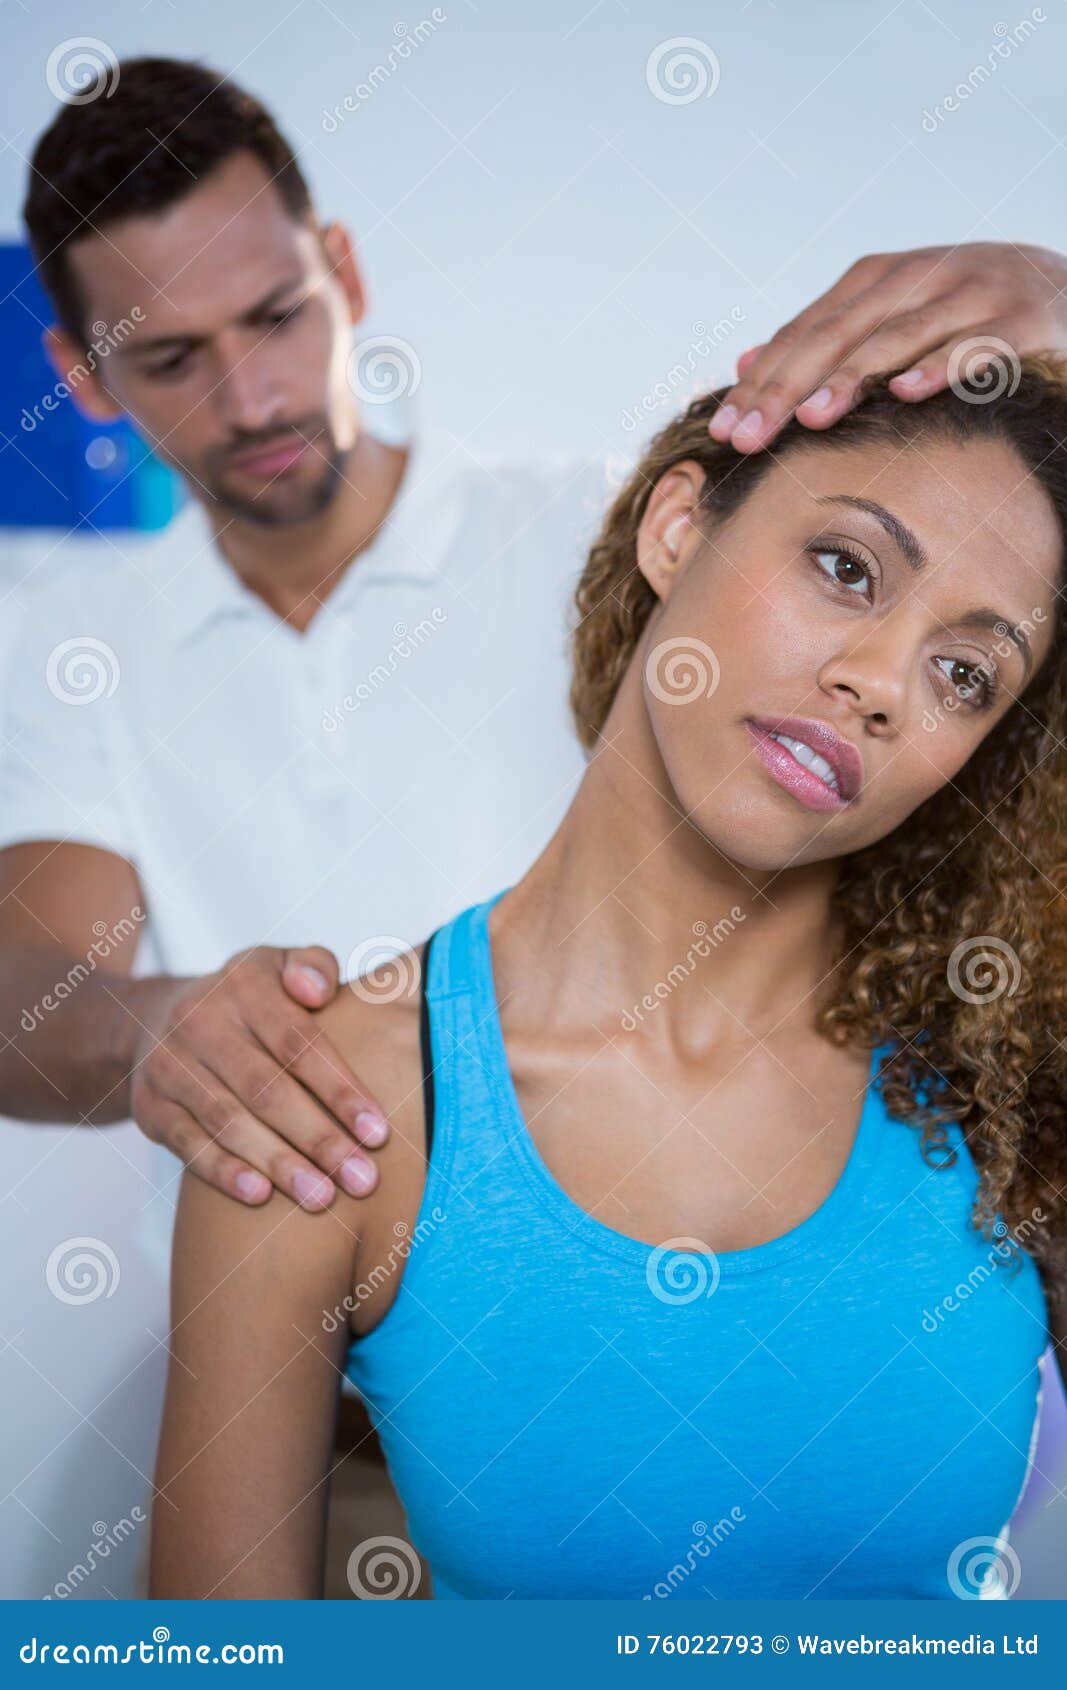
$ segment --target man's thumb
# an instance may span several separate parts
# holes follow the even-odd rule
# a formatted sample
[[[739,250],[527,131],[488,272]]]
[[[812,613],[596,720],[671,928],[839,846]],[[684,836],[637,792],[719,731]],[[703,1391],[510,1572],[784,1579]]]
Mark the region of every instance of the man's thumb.
[[[313,946],[286,951],[283,959],[282,982],[289,995],[307,1008],[319,1008],[331,1001],[336,994],[339,982],[339,967],[335,955],[323,947]]]

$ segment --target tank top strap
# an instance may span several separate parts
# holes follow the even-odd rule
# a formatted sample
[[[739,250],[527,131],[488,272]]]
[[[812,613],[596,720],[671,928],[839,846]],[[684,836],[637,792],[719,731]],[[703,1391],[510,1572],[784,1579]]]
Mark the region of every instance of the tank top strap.
[[[421,1029],[424,1093],[430,1129],[428,1133],[428,1189],[478,1176],[499,1149],[500,1075],[488,1072],[482,1026],[495,1009],[491,976],[487,975],[489,912],[507,888],[462,912],[431,935],[423,980]]]
[[[485,984],[482,965],[482,943],[491,909],[504,894],[505,888],[490,898],[465,910],[433,935],[425,986],[425,995],[431,1006],[431,1021],[433,1004],[449,998],[468,996],[480,1003]]]

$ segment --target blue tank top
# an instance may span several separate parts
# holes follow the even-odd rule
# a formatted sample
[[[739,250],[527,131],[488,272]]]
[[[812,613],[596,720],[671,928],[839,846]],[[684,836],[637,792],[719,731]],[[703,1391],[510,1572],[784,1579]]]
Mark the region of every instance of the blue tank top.
[[[1044,1293],[1034,1260],[983,1239],[968,1221],[978,1174],[957,1122],[945,1124],[957,1161],[932,1168],[919,1154],[919,1131],[886,1113],[876,1077],[887,1043],[874,1050],[859,1130],[840,1180],[810,1218],[768,1243],[713,1255],[670,1239],[654,1249],[581,1210],[549,1172],[524,1123],[509,1070],[495,995],[487,921],[495,897],[463,913],[434,936],[425,983],[434,1069],[435,1126],[424,1191],[395,1301],[377,1327],[350,1345],[346,1372],[367,1405],[415,1544],[430,1564],[436,1598],[937,1598],[1003,1596],[1010,1522],[1032,1463],[1048,1329]]]

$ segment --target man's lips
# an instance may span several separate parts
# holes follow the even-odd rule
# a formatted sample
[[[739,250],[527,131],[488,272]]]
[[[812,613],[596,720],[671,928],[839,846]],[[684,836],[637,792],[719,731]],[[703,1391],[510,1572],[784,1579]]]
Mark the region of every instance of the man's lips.
[[[259,477],[272,478],[293,467],[301,460],[308,448],[308,442],[300,436],[288,438],[275,444],[233,457],[230,461],[232,466],[244,473]]]

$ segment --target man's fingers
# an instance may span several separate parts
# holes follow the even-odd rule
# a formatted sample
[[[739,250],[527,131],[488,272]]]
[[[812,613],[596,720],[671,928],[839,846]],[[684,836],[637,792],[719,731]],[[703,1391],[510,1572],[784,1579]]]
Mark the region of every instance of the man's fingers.
[[[213,1072],[189,1051],[159,1051],[153,1077],[157,1096],[166,1104],[179,1104],[212,1143],[268,1178],[303,1207],[315,1211],[329,1206],[337,1192],[330,1175],[336,1168],[339,1180],[352,1195],[364,1195],[377,1181],[377,1169],[362,1167],[371,1160],[354,1146],[329,1117],[316,1108],[309,1096],[254,1044],[236,1039],[226,1041],[215,1060],[223,1072]],[[266,1123],[267,1109],[262,1100],[270,1095],[269,1109],[281,1117]],[[245,1103],[243,1097],[258,1093],[258,1100]],[[313,1114],[313,1125],[308,1126],[307,1111]]]
[[[226,1123],[223,1110],[218,1112],[222,1142],[264,1167],[245,1146],[266,1143],[257,1129],[267,1128],[268,1138],[280,1141],[271,1151],[272,1160],[280,1149],[291,1153],[291,1160],[281,1162],[287,1181],[284,1188],[306,1207],[322,1207],[335,1196],[331,1179],[322,1180],[321,1175],[333,1176],[351,1196],[366,1195],[379,1178],[371,1158],[354,1143],[335,1118],[302,1083],[299,1071],[308,1071],[307,1037],[290,1023],[274,1051],[259,1042],[247,1028],[225,1040],[212,1060],[217,1083],[236,1106],[232,1120]],[[213,1130],[214,1118],[203,1121],[209,1131]],[[274,1178],[273,1165],[264,1168]]]
[[[827,426],[858,401],[865,376],[921,357],[961,318],[963,286],[953,280],[938,249],[864,259],[850,269],[833,288],[776,332],[709,424],[714,439],[728,439],[740,451],[758,450],[770,442],[794,413],[809,426]]]
[[[268,1026],[255,1028],[256,1035],[270,1055],[362,1143],[372,1148],[379,1148],[388,1137],[389,1128],[383,1111],[313,1017],[294,1014],[275,1018]]]
[[[260,1204],[276,1189],[310,1212],[327,1208],[336,1195],[336,1185],[269,1128],[235,1110],[229,1124],[217,1138],[206,1132],[186,1108],[165,1102],[156,1110],[156,1132],[159,1139],[180,1156],[190,1171],[225,1194],[235,1196],[249,1204]],[[370,1158],[348,1146],[344,1149],[342,1163],[330,1170],[349,1195],[366,1196],[379,1184],[379,1173]]]
[[[272,1185],[270,1178],[228,1152],[210,1138],[186,1110],[176,1103],[161,1103],[155,1112],[153,1129],[155,1138],[176,1154],[191,1172],[224,1194],[253,1206],[259,1205],[271,1195]]]
[[[335,1198],[337,1184],[353,1197],[369,1195],[379,1183],[379,1172],[371,1158],[340,1136],[332,1152],[322,1151],[325,1168],[318,1168],[279,1133],[261,1122],[242,1115],[222,1136],[230,1150],[266,1175],[272,1185],[308,1211],[318,1211],[328,1207]]]
[[[1018,327],[1009,323],[993,322],[976,326],[962,334],[954,334],[916,360],[916,366],[892,378],[889,385],[897,397],[909,400],[923,399],[943,390],[951,384],[953,360],[959,357],[961,342],[974,342],[960,367],[964,374],[978,363],[983,352],[988,354],[989,362],[994,372],[1003,369],[1010,372],[1030,346],[1023,337],[1012,338]]]
[[[948,365],[953,343],[947,343],[923,358],[919,364],[891,378],[889,385],[896,397],[907,400],[923,399],[943,390],[949,383]]]
[[[368,1196],[377,1186],[381,1177],[372,1157],[342,1139],[332,1153],[323,1152],[322,1172],[318,1169],[279,1134],[256,1120],[240,1132],[241,1153],[267,1173],[275,1186],[307,1209],[325,1208],[333,1201],[337,1184],[352,1197]]]
[[[741,352],[737,360],[736,365],[738,376],[744,375],[756,357],[764,348],[765,343],[759,343]]]
[[[812,407],[810,399],[797,406],[796,415],[802,423],[816,428],[827,427],[860,401],[869,377],[897,367],[902,372],[891,380],[891,389],[898,398],[925,398],[947,385],[949,377],[949,359],[952,347],[968,339],[989,343],[994,329],[978,324],[951,337],[952,326],[959,321],[960,301],[946,295],[913,312],[902,312],[874,332],[825,378],[829,397],[821,407]]]
[[[165,1142],[211,1184],[247,1202],[264,1201],[268,1180],[307,1209],[324,1209],[335,1199],[338,1185],[352,1196],[365,1196],[378,1185],[378,1170],[362,1146],[381,1146],[390,1132],[382,1110],[324,1034],[314,1014],[295,1000],[301,992],[328,1002],[338,990],[338,960],[322,946],[284,951],[260,947],[233,957],[220,976],[194,982],[169,1005],[151,1044],[137,1064],[133,1087],[133,1114],[147,1135]],[[287,994],[284,972],[296,994]]]
[[[835,421],[858,395],[864,374],[886,366],[875,361],[871,333],[882,324],[889,307],[880,288],[804,329],[797,323],[788,324],[768,343],[764,354],[739,383],[730,401],[737,421],[718,411],[710,424],[715,439],[729,438],[734,447],[745,452],[766,447],[802,404],[805,408],[802,420],[817,423]],[[937,342],[932,333],[919,345],[912,344],[899,361],[903,362]]]
[[[759,415],[755,436],[742,443],[751,446],[771,439],[771,426],[763,427],[769,398],[762,391],[786,356],[797,347],[803,356],[811,332],[862,296],[870,294],[899,261],[895,254],[864,256],[851,265],[832,287],[780,328],[770,340],[751,349],[744,356],[744,368],[738,362],[739,380],[724,396],[723,401],[709,423],[709,432],[717,441],[731,440],[740,423],[756,411]],[[819,365],[811,364],[810,378],[800,378],[795,385],[793,405],[813,390],[819,379]],[[780,403],[777,408],[778,426],[784,422],[786,414]]]
[[[310,1009],[321,1008],[336,995],[340,976],[338,961],[332,953],[320,945],[287,950],[284,954],[281,975],[284,988],[294,1000]]]

